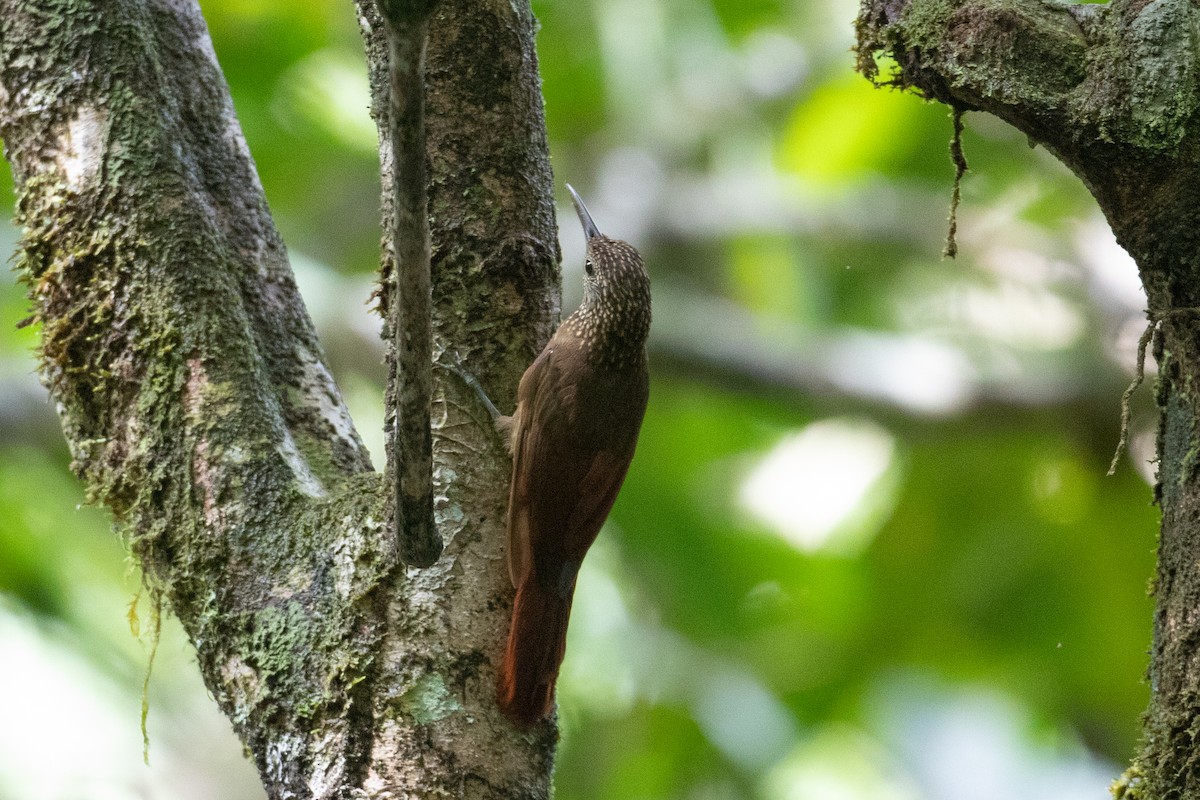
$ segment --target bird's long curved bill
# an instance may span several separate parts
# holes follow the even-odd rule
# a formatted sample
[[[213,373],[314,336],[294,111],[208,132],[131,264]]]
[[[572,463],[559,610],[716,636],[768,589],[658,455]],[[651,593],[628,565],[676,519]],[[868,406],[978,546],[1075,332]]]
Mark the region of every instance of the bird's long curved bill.
[[[570,184],[566,184],[566,188],[570,192],[573,204],[585,233],[587,239],[598,238],[602,235],[592,218],[587,208],[582,199],[576,191]]]

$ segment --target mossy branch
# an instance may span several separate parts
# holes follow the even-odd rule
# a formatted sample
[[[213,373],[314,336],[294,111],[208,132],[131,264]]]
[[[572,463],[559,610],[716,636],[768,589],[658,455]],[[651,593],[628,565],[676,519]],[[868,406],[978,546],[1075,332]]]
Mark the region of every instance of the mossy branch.
[[[958,212],[961,199],[961,186],[963,178],[969,167],[964,154],[962,142],[964,111],[958,107],[953,107],[952,112],[953,134],[950,143],[950,157],[955,169],[949,213],[947,234],[943,251],[943,257],[952,259],[957,256],[958,248],[957,240]]]
[[[111,508],[157,597],[177,614],[197,650],[206,683],[251,750],[269,787],[305,787],[311,774],[335,769],[352,774],[365,759],[357,750],[371,728],[357,708],[369,693],[349,687],[378,641],[379,614],[360,598],[370,596],[395,559],[368,520],[381,518],[383,493],[327,367],[270,215],[198,8],[189,2],[0,0],[0,132],[14,170],[22,238],[17,259],[41,327],[41,372],[54,397],[77,470],[91,499]],[[282,613],[291,621],[284,635],[271,633]]]
[[[1200,591],[1200,470],[1195,469],[1200,445],[1200,329],[1200,232],[1194,221],[1200,198],[1200,12],[1189,0],[1114,0],[1107,4],[1076,4],[1027,0],[864,0],[858,23],[859,70],[879,84],[878,57],[888,54],[898,66],[885,82],[958,107],[988,111],[1004,119],[1057,156],[1078,175],[1096,199],[1116,237],[1136,260],[1148,302],[1150,324],[1138,345],[1138,374],[1122,399],[1121,438],[1114,467],[1128,439],[1129,399],[1141,379],[1147,346],[1158,361],[1158,474],[1155,492],[1163,511],[1156,590],[1157,604],[1149,678],[1152,689],[1143,745],[1129,774],[1137,777],[1116,785],[1117,794],[1151,798],[1200,797],[1200,766],[1194,757],[1195,731],[1200,728],[1200,621],[1194,611]]]
[[[23,237],[18,257],[42,332],[42,369],[89,497],[112,508],[146,574],[194,643],[203,679],[253,755],[270,797],[459,796],[468,780],[472,797],[547,797],[554,739],[515,736],[494,707],[491,666],[507,625],[510,588],[501,557],[508,463],[489,426],[477,424],[455,386],[434,384],[433,474],[436,520],[447,549],[431,569],[404,571],[385,526],[390,487],[373,471],[324,361],[269,214],[197,5],[190,0],[0,0],[0,132],[15,173]],[[468,360],[502,403],[510,403],[520,373],[550,335],[558,313],[557,258],[549,165],[529,5],[509,0],[444,0],[429,21],[426,124],[434,331]],[[387,115],[389,48],[374,0],[357,6],[365,29],[376,117]],[[394,226],[390,132],[382,137],[384,228]]]
[[[1159,152],[1178,146],[1199,99],[1187,88],[1195,82],[1198,68],[1191,32],[1196,14],[1186,0],[1165,0],[1154,4],[1115,2],[1105,5],[1044,2],[1040,0],[863,0],[857,25],[858,70],[874,81],[917,91],[930,98],[970,110],[985,110],[1007,121],[1075,167],[1079,157],[1098,146],[1115,144]],[[891,56],[895,73],[879,78],[879,56]]]

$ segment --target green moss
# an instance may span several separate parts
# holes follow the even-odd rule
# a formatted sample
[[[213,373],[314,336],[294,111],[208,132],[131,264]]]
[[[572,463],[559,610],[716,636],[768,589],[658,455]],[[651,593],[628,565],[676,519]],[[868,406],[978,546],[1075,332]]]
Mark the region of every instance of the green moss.
[[[1185,134],[1185,125],[1197,106],[1196,67],[1198,56],[1193,34],[1192,9],[1189,4],[1162,0],[1155,0],[1143,6],[1131,21],[1122,40],[1124,60],[1129,64],[1129,103],[1133,125],[1129,132],[1138,146],[1153,150],[1174,148]]]
[[[968,87],[972,93],[996,102],[1041,107],[1070,91],[1083,80],[1084,41],[1073,21],[1066,14],[1038,5],[1024,5],[1004,0],[990,0],[965,4],[948,0],[911,3],[898,29],[907,47],[926,53],[936,53],[940,76],[953,88]]]
[[[888,23],[885,11],[868,8],[858,20],[858,69],[878,83],[878,55],[892,55],[900,70],[883,83],[918,90],[926,96],[950,103],[951,98],[997,113],[1038,138],[1063,137],[1055,149],[1111,142],[1151,152],[1169,151],[1179,146],[1200,100],[1197,71],[1200,55],[1193,37],[1190,5],[1172,0],[1153,0],[1126,19],[1105,7],[1084,12],[1065,4],[1020,2],[1016,0],[925,0],[908,3],[899,19]]]
[[[1141,751],[1130,767],[1113,786],[1114,797],[1120,800],[1182,800],[1196,796],[1200,789],[1200,709],[1195,693],[1190,690],[1168,700],[1157,696],[1147,716],[1145,740]]]
[[[1134,761],[1110,787],[1110,792],[1115,800],[1151,800],[1144,792],[1144,779],[1141,772],[1141,767],[1138,761]]]
[[[365,623],[364,615],[370,606],[369,598],[391,567],[388,548],[375,537],[383,527],[369,528],[380,494],[381,483],[374,474],[354,482],[335,498],[301,519],[299,527],[289,531],[291,540],[284,563],[290,567],[281,581],[263,588],[273,598],[265,607],[243,614],[235,627],[234,651],[244,653],[245,663],[255,672],[254,691],[232,701],[250,703],[245,716],[283,711],[300,719],[313,720],[337,713],[350,703],[350,689],[367,678],[380,631]],[[345,529],[350,520],[368,520],[368,527],[360,531],[356,547],[343,538],[354,533]]]

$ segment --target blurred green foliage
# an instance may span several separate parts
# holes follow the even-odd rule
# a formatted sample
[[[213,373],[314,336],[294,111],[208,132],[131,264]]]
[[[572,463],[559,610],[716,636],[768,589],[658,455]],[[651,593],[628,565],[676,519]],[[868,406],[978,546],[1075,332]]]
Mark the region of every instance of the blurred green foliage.
[[[851,1],[537,0],[539,51],[555,172],[583,190],[602,228],[641,247],[656,285],[652,399],[637,457],[606,532],[583,572],[560,695],[563,735],[558,798],[905,798],[1094,796],[1132,751],[1148,692],[1144,682],[1157,511],[1149,505],[1152,410],[1140,396],[1131,459],[1105,478],[1142,308],[1133,273],[1076,178],[997,120],[968,114],[959,260],[940,260],[952,174],[947,109],[873,86],[853,73]],[[381,375],[365,304],[377,256],[377,170],[358,35],[349,3],[207,0],[203,7],[265,188],[338,377],[368,440],[377,435]],[[17,620],[119,688],[125,710],[94,735],[138,738],[136,706],[144,655],[125,628],[124,611],[138,585],[100,511],[84,508],[48,406],[33,377],[36,331],[16,328],[29,306],[10,276],[0,285],[0,618]],[[253,776],[170,732],[198,710],[178,697],[204,694],[178,639],[155,690],[167,763],[254,798]],[[137,757],[91,779],[156,797],[180,796],[138,775]],[[568,216],[563,231],[567,304],[578,297],[579,237]],[[9,791],[27,774],[0,747],[0,798],[60,795]],[[237,753],[218,723],[194,736],[225,737],[223,760]],[[0,203],[10,204],[11,178],[0,169]],[[0,244],[12,250],[17,234],[0,226]]]

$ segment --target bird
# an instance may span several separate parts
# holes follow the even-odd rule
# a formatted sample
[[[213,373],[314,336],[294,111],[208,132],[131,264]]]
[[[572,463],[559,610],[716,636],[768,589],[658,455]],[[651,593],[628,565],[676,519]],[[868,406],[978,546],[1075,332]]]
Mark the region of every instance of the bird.
[[[649,375],[646,345],[651,323],[650,279],[643,259],[632,245],[601,234],[577,191],[566,185],[586,238],[583,303],[563,322],[520,379],[515,412],[510,418],[496,415],[498,427],[509,434],[512,468],[507,519],[507,566],[516,593],[510,627],[496,681],[498,707],[515,724],[526,729],[548,717],[553,709],[557,676],[564,657],[569,616],[579,568],[613,506],[632,460],[649,397]]]

